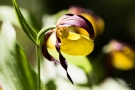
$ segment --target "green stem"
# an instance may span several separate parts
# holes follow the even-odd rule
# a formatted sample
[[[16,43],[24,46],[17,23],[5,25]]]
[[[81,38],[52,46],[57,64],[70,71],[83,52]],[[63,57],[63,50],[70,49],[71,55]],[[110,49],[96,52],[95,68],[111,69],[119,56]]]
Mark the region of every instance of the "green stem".
[[[40,77],[40,58],[41,60],[40,55],[40,42],[41,44],[40,40],[41,42],[41,37],[49,30],[56,27],[56,25],[49,25],[51,26],[46,26],[46,27],[40,30],[37,36],[36,43],[37,43],[36,48],[37,59],[38,63],[37,62],[38,70],[37,83],[37,90],[41,90]]]
[[[40,40],[41,38],[47,31],[56,27],[56,25],[50,25],[48,26],[47,26],[40,30],[38,34],[37,35],[37,45],[41,44],[40,43]]]
[[[38,66],[38,70],[37,83],[37,87],[38,89],[36,90],[41,90],[40,85],[40,45],[37,45],[36,47],[36,51],[38,63],[37,62]]]

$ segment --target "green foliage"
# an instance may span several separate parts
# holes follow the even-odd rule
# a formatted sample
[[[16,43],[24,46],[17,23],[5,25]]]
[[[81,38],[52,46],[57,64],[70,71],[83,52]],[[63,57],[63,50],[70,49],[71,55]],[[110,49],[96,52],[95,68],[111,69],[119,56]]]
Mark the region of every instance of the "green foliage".
[[[30,26],[25,19],[22,14],[16,2],[16,0],[13,0],[13,5],[15,9],[16,14],[18,18],[18,20],[22,28],[28,37],[36,44],[37,31]]]
[[[37,90],[37,77],[36,73],[32,69],[29,64],[23,50],[22,49],[16,42],[16,35],[14,29],[9,21],[5,21],[2,25],[1,31],[0,34],[0,66],[0,82],[1,80],[3,90]],[[45,90],[44,88],[41,90]]]

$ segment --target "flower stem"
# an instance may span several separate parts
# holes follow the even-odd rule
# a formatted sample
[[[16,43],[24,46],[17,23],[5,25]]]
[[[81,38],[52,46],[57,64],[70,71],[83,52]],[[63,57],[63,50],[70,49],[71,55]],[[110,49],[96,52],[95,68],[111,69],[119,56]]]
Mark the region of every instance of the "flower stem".
[[[40,44],[40,40],[41,38],[47,31],[56,27],[56,25],[49,25],[51,26],[47,26],[40,30],[38,34],[37,35],[37,42],[36,40],[38,46]]]
[[[46,26],[46,27],[40,30],[37,36],[36,43],[37,44],[36,47],[37,61],[38,61],[37,64],[38,69],[37,82],[37,90],[41,90],[41,85],[40,82],[41,84],[40,77],[40,58],[41,60],[40,55],[40,45],[41,41],[40,43],[41,39],[40,41],[41,37],[45,34],[44,33],[51,29],[56,27],[56,25],[49,25],[51,26]]]
[[[37,63],[38,69],[37,82],[37,90],[41,90],[40,86],[41,88],[40,83],[40,45],[37,45],[36,48],[37,58],[38,62]]]

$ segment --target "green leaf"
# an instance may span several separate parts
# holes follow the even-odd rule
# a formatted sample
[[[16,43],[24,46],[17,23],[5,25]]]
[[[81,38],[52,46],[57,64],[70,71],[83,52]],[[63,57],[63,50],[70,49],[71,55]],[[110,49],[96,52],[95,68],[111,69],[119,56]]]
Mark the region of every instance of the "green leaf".
[[[5,21],[2,25],[2,26],[0,34],[0,82],[2,86],[3,90],[37,90],[37,76],[33,69],[30,66],[27,60],[23,50],[19,46],[16,42],[16,35],[14,29],[9,21]],[[45,87],[42,87],[42,90],[45,90]]]
[[[16,2],[16,0],[12,0],[15,11],[18,18],[18,20],[22,28],[28,37],[36,44],[36,40],[37,34],[36,30],[33,29],[27,22],[23,16]]]

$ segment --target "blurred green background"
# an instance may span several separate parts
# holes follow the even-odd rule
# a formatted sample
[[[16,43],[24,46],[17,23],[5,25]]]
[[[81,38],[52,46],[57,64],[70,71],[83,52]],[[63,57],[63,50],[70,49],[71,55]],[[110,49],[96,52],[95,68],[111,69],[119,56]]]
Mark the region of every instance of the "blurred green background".
[[[97,37],[94,42],[95,42],[95,46],[94,50],[90,56],[87,57],[89,58],[97,56],[102,57],[102,53],[101,52],[104,45],[108,44],[110,40],[115,39],[132,45],[135,46],[135,0],[17,0],[19,7],[26,9],[30,14],[31,21],[31,25],[38,30],[40,30],[42,27],[42,19],[45,14],[49,14],[52,15],[62,10],[67,9],[71,6],[76,5],[84,8],[91,9],[92,11],[103,19],[105,23],[105,28],[103,34]],[[33,62],[33,59],[35,59],[35,49],[34,45],[21,30],[19,31],[17,31],[17,38],[19,43],[24,49],[28,58],[33,66],[35,65],[35,62]],[[115,69],[114,72],[114,76],[112,77],[119,77],[126,81],[128,85],[126,86],[133,88],[131,90],[135,90],[135,69],[124,71]],[[99,63],[95,65],[99,65],[97,69],[96,69],[97,71],[100,67],[103,68],[107,68],[103,66],[106,62],[104,60],[98,61],[98,57],[97,59],[95,59],[94,63],[92,63],[93,61],[92,59],[91,64]],[[12,1],[10,0],[0,0],[0,6],[6,5],[11,6],[12,6]],[[106,78],[103,74],[103,77],[101,74],[101,82]],[[47,85],[48,85],[49,88],[50,83],[55,87],[54,83],[50,81]],[[108,72],[104,71],[101,70],[102,73],[106,73]],[[96,74],[100,73],[100,69],[98,73],[96,73]],[[124,90],[128,90],[130,89],[122,89]],[[56,88],[52,89],[55,90],[55,89]]]

